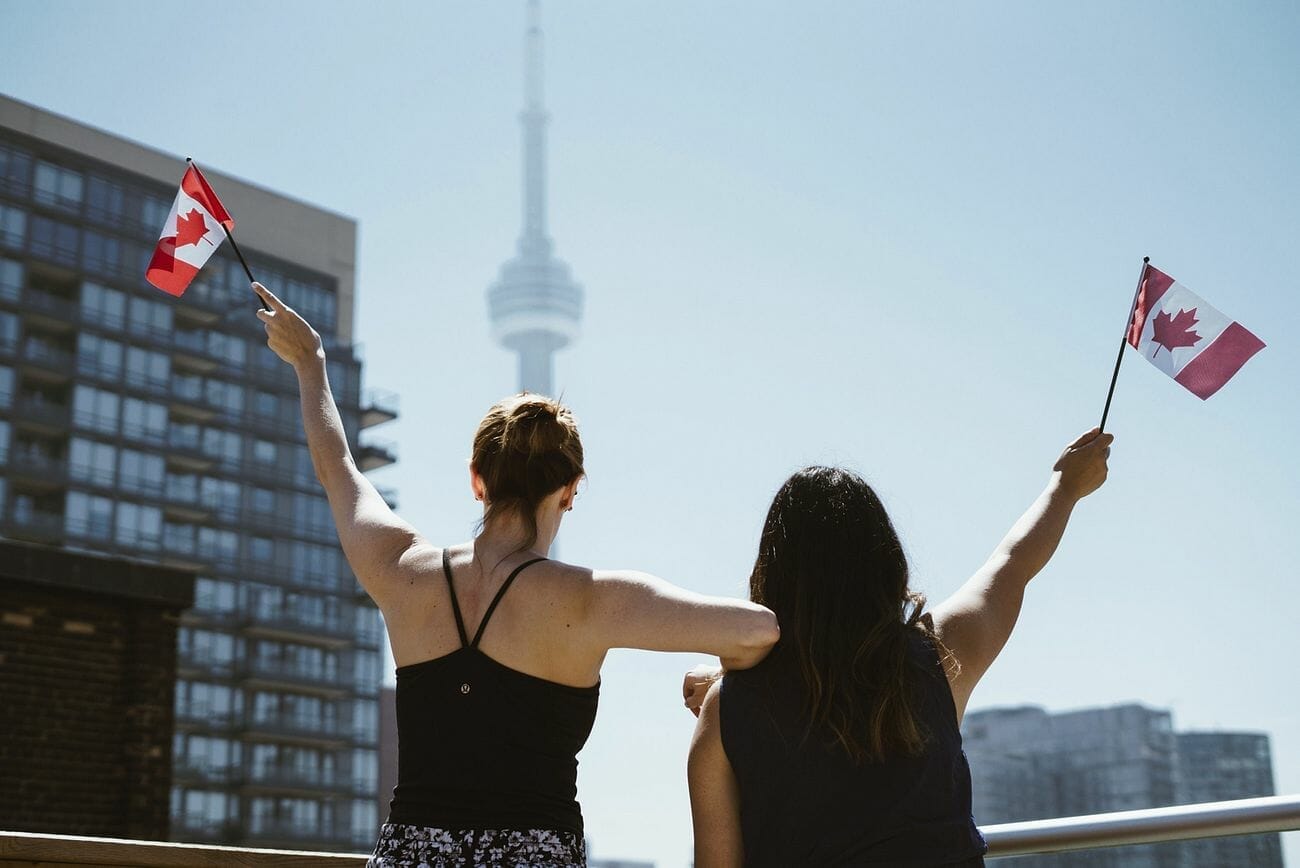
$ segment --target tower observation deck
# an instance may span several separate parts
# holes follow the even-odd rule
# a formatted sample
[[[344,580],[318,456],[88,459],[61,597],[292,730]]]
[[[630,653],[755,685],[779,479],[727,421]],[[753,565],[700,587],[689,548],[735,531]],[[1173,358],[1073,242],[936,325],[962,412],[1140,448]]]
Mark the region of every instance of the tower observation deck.
[[[553,243],[547,231],[546,204],[546,127],[549,118],[543,103],[543,50],[539,0],[529,0],[525,50],[525,106],[521,114],[523,154],[523,221],[515,255],[502,265],[497,279],[488,289],[487,298],[494,339],[519,355],[520,390],[552,396],[552,355],[578,337],[583,301],[583,289],[572,279],[568,266],[553,255]]]

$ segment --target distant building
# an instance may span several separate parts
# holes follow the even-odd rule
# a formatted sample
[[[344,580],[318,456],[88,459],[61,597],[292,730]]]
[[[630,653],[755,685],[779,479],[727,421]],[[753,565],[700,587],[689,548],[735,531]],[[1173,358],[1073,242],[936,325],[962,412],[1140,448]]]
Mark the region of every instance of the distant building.
[[[523,220],[515,256],[502,265],[498,278],[488,289],[488,306],[494,337],[505,347],[519,354],[519,389],[554,397],[552,354],[572,342],[578,335],[583,303],[583,290],[571,277],[568,266],[554,256],[553,242],[547,231],[546,128],[549,118],[543,99],[543,44],[538,0],[529,0],[527,29],[525,37],[525,106],[521,113],[523,164]]]
[[[1275,795],[1269,738],[1261,733],[1217,732],[1187,732],[1176,735],[1181,787],[1180,802],[1191,803]],[[1280,836],[1273,834],[1207,839],[1186,843],[1184,847],[1190,857],[1189,866],[1279,866],[1283,865]]]
[[[305,444],[294,373],[267,348],[248,281],[227,242],[180,299],[145,284],[145,268],[177,191],[183,160],[0,95],[0,536],[181,566],[198,572],[194,603],[179,630],[171,830],[177,840],[320,850],[368,848],[376,836],[377,694],[381,679],[382,629],[378,613],[347,567]],[[358,464],[367,471],[396,461],[390,445],[360,441],[362,429],[396,418],[395,398],[362,399],[360,361],[352,345],[357,223],[348,218],[204,168],[237,223],[241,245],[255,276],[308,318],[324,338],[333,393]]]
[[[385,685],[380,688],[379,701],[379,727],[378,754],[379,760],[377,802],[377,815],[381,823],[386,821],[397,780],[398,743],[397,732],[395,687]]]
[[[1052,714],[1036,706],[968,712],[963,723],[963,739],[972,770],[975,820],[983,824],[1090,814],[1274,794],[1267,736],[1230,733],[1175,734],[1170,712],[1133,704]],[[1281,868],[1280,839],[1276,834],[1216,839],[1211,846],[1198,842],[1135,846],[1026,857],[1007,863],[1022,868],[1207,868],[1241,865]]]
[[[124,559],[99,557],[13,542],[0,542],[0,755],[0,828],[15,831],[163,840],[168,837],[177,628],[181,611],[193,605],[194,574]]]

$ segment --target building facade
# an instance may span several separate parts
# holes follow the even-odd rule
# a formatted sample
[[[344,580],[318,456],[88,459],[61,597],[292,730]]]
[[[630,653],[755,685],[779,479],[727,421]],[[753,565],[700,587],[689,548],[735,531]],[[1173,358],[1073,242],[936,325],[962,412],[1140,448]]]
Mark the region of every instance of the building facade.
[[[181,566],[197,572],[196,598],[179,629],[170,817],[175,840],[348,850],[369,844],[376,830],[377,700],[382,659],[380,617],[347,568],[306,449],[292,370],[268,351],[246,278],[228,244],[219,249],[183,297],[174,299],[144,283],[145,269],[185,165],[173,157],[8,98],[0,97],[0,536]],[[390,446],[359,443],[361,429],[396,417],[393,399],[362,400],[361,363],[351,347],[356,226],[352,220],[209,170],[207,176],[236,220],[241,245],[255,276],[308,318],[325,339],[331,381],[353,451],[367,471],[395,460]]]
[[[0,540],[0,708],[0,828],[16,831],[159,840],[167,838],[177,634],[180,612],[193,604],[195,576],[187,572],[127,560],[72,553],[59,549]]]
[[[972,772],[974,817],[980,825],[1274,795],[1267,735],[1233,733],[1175,733],[1171,712],[1129,704],[1052,714],[1034,706],[969,712],[963,722],[963,741]],[[1233,864],[1282,868],[1280,837],[1275,834],[1215,839],[1210,841],[1134,846],[1017,858],[1007,863],[1032,868],[1211,868]]]

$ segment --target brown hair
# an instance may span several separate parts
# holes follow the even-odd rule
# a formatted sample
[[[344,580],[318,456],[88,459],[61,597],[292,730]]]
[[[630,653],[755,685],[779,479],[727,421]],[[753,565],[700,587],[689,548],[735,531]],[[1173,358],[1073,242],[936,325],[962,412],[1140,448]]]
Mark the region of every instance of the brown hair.
[[[585,475],[583,464],[583,450],[575,418],[570,410],[555,400],[539,395],[523,393],[502,400],[492,407],[481,422],[474,436],[471,463],[485,484],[487,506],[481,523],[485,525],[501,512],[516,511],[528,529],[528,538],[522,548],[527,548],[537,539],[536,509],[547,496]]]
[[[782,629],[781,652],[792,654],[802,676],[808,735],[817,732],[839,746],[854,763],[918,754],[930,736],[920,716],[918,683],[927,675],[907,648],[917,635],[935,646],[942,660],[948,656],[923,615],[925,597],[910,589],[908,564],[903,547],[878,496],[860,476],[840,468],[808,467],[791,476],[775,496],[766,520],[750,585],[751,599],[774,610]]]

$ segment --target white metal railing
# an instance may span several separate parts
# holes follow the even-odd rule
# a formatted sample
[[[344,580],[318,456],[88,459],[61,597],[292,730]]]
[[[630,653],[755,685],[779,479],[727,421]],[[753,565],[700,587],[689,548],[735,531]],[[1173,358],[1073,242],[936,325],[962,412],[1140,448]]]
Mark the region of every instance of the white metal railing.
[[[986,857],[999,857],[1261,833],[1300,830],[1300,795],[1287,795],[1099,814],[990,825],[980,828],[990,846]]]

